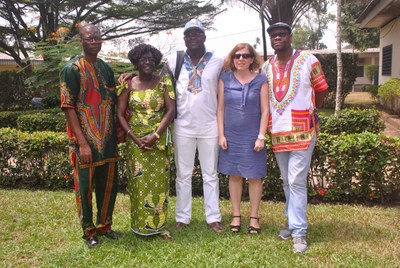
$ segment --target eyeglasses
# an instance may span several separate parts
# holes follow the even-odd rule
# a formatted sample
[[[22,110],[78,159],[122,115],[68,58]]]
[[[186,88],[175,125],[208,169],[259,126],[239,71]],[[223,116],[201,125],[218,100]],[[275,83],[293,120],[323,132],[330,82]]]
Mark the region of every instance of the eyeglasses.
[[[154,58],[142,57],[144,58],[140,58],[139,61],[139,62],[144,63],[148,62],[153,63],[155,62],[155,59]]]
[[[81,38],[81,40],[88,42],[101,42],[102,40],[102,38],[100,37],[91,37],[87,38]]]
[[[270,34],[270,39],[273,39],[277,37],[283,38],[287,36],[289,33],[290,32],[278,32]]]
[[[238,53],[237,53],[233,55],[233,58],[236,59],[240,59],[242,57],[243,59],[247,59],[255,57],[253,55],[249,53],[244,53],[242,54]]]
[[[187,38],[195,37],[195,38],[199,37],[204,36],[204,33],[200,32],[191,32],[184,34],[184,37]]]

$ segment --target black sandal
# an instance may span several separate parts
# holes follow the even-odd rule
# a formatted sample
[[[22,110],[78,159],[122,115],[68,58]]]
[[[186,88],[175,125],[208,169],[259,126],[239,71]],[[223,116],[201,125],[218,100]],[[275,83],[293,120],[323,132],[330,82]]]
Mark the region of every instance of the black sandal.
[[[248,232],[246,233],[251,234],[260,234],[262,229],[260,228],[262,227],[258,228],[257,228],[253,226],[249,225]],[[250,217],[250,219],[257,219],[255,220],[259,221],[259,218],[257,217]]]
[[[241,225],[230,225],[231,231],[234,233],[239,233],[241,229]],[[232,218],[241,218],[241,216],[232,216]]]

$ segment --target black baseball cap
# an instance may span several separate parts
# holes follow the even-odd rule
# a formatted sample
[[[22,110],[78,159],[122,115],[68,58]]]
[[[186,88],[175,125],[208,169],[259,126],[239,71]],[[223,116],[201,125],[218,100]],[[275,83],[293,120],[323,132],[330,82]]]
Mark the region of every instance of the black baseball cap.
[[[283,28],[289,31],[289,33],[292,33],[292,29],[291,26],[285,23],[281,22],[277,22],[277,23],[270,25],[267,29],[268,34],[270,34],[272,30],[279,28]]]

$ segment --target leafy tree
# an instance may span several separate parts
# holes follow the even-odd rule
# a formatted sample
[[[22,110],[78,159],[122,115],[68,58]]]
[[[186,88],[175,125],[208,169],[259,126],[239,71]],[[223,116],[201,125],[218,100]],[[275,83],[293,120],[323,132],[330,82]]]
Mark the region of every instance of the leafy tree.
[[[260,16],[262,32],[263,45],[264,59],[267,60],[267,42],[265,21],[267,21],[269,25],[273,24],[277,22],[284,22],[294,27],[298,21],[303,14],[310,8],[312,3],[315,1],[320,2],[317,0],[221,0],[222,3],[226,2],[231,4],[236,3],[242,3],[246,7],[248,7],[256,11]]]
[[[324,49],[328,47],[324,44],[319,41],[323,38],[324,31],[328,29],[328,24],[335,19],[335,14],[328,13],[329,1],[327,0],[314,0],[311,5],[312,8],[304,14],[304,16],[298,24],[294,28],[295,34],[292,41],[294,47],[300,49]]]
[[[348,42],[353,48],[358,49],[362,51],[369,48],[379,47],[379,29],[361,29],[359,25],[355,22],[367,6],[370,1],[368,0],[354,0],[350,1],[346,0],[342,1],[343,9],[341,22],[342,24],[342,37],[343,41]]]
[[[78,32],[81,23],[92,23],[100,26],[105,41],[121,37],[151,33],[156,33],[160,31],[181,27],[190,19],[194,17],[202,17],[206,26],[211,23],[212,19],[222,11],[217,7],[208,2],[197,0],[190,1],[178,0],[157,0],[153,1],[139,0],[112,1],[108,0],[14,0],[0,0],[0,51],[14,58],[17,64],[24,68],[27,73],[31,73],[32,69],[29,55],[35,48],[35,44],[44,47],[48,45],[61,45],[69,42]]]

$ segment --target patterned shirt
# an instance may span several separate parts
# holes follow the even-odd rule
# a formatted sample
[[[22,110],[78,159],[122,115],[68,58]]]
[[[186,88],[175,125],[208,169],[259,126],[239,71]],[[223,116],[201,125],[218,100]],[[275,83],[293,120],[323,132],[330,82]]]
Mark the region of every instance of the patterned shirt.
[[[316,113],[315,100],[315,93],[324,91],[328,89],[324,74],[320,63],[315,56],[305,51],[294,50],[291,60],[287,62],[286,66],[278,66],[275,57],[273,57],[263,65],[262,72],[266,74],[269,82],[270,114],[268,129],[272,139],[273,151],[278,152],[304,150],[308,148],[314,136],[318,134],[318,118]]]
[[[117,143],[115,130],[116,110],[116,102],[117,98],[115,90],[115,78],[112,70],[105,62],[100,59],[94,64],[90,63],[81,55],[73,58],[65,64],[60,73],[60,82],[61,108],[71,108],[75,110],[83,133],[92,150],[93,164],[81,165],[82,168],[101,165],[107,162],[113,162],[118,160],[117,155]],[[75,136],[71,129],[67,125],[67,133],[70,140],[70,160],[74,166],[76,156],[79,156],[79,147]]]

